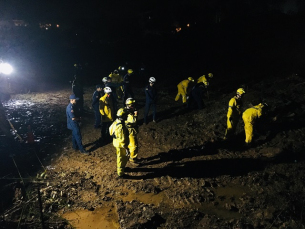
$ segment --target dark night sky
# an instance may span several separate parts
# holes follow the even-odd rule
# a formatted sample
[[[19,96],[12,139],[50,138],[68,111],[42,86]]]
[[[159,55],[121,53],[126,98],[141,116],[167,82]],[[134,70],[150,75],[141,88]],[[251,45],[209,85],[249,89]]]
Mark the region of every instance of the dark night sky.
[[[80,18],[94,18],[102,16],[111,17],[125,17],[132,14],[137,13],[146,8],[148,8],[152,5],[151,2],[147,1],[143,5],[143,1],[136,0],[126,1],[113,1],[109,0],[97,1],[71,0],[38,0],[0,0],[0,13],[2,16],[2,18],[9,19],[30,19],[39,20],[44,19],[63,18],[67,19]],[[159,7],[163,5],[158,4]]]
[[[90,67],[96,72],[104,71],[108,72],[120,63],[128,61],[136,65],[143,61],[156,74],[166,74],[165,71],[175,71],[176,76],[193,73],[197,74],[199,64],[204,68],[215,69],[221,64],[223,72],[242,67],[239,71],[249,68],[258,70],[259,63],[264,63],[263,69],[272,64],[284,66],[282,62],[290,60],[286,65],[291,69],[304,64],[295,63],[296,55],[294,50],[303,50],[302,20],[301,13],[305,11],[305,0],[158,0],[46,0],[0,0],[0,20],[22,19],[32,24],[39,22],[63,24],[63,30],[54,30],[44,33],[39,30],[39,34],[26,33],[33,30],[17,30],[16,34],[8,34],[7,44],[15,42],[12,46],[7,46],[7,51],[12,57],[17,53],[26,60],[33,58],[32,62],[36,69],[42,72],[48,69],[49,75],[55,75],[55,69],[72,67],[75,62],[90,63]],[[185,26],[180,34],[173,33],[175,26]],[[196,22],[196,26],[186,29],[186,24]],[[168,65],[179,66],[174,69],[168,69]],[[61,74],[69,75],[68,70],[64,69]],[[19,32],[24,40],[20,43]],[[299,14],[291,15],[287,14],[298,12]],[[287,52],[293,58],[287,58]],[[219,17],[222,22],[214,20]],[[52,62],[54,66],[46,64]],[[158,64],[158,68],[151,67]]]
[[[105,0],[101,1],[67,0],[0,0],[0,13],[2,19],[15,19],[40,20],[58,18],[70,19],[79,18],[94,18],[103,16],[108,18],[115,17],[127,17],[147,11],[152,10],[159,10],[162,8],[168,8],[174,5],[189,5],[197,8],[213,5],[229,4],[230,5],[234,4],[239,5],[238,0],[227,1],[219,0],[205,0],[207,1],[199,0],[178,0],[156,1],[148,0],[144,1],[140,0]],[[266,0],[261,3],[266,5],[267,1],[270,8],[277,8],[284,12],[288,12],[291,11],[296,12],[302,1],[298,0],[280,0],[276,1],[270,0]],[[255,3],[259,5],[258,1],[254,1],[250,0],[251,4]]]
[[[98,11],[97,5],[93,2],[80,1],[76,0],[54,0],[50,1],[42,0],[39,1],[35,0],[1,0],[1,4],[0,11],[4,18],[11,19],[19,19],[36,20],[58,18],[73,18],[84,17],[84,15],[96,16]]]

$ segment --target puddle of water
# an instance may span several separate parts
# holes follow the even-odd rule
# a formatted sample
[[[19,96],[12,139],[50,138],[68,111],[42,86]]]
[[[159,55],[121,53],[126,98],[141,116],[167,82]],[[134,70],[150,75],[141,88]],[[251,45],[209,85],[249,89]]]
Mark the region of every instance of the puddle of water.
[[[248,192],[250,191],[247,187],[243,186],[235,185],[234,186],[228,185],[230,186],[220,187],[216,188],[214,191],[217,196],[222,196],[233,197],[237,199],[238,198],[242,196],[243,196],[243,194]]]
[[[65,213],[61,216],[64,218],[69,221],[70,224],[77,229],[117,229],[120,227],[118,221],[118,217],[116,213],[110,208],[103,208],[99,209],[95,209],[94,211],[84,210],[79,210],[71,212]]]
[[[128,202],[135,200],[141,202],[145,204],[152,204],[156,206],[159,206],[161,202],[162,204],[166,203],[170,203],[169,202],[167,199],[167,198],[162,192],[157,194],[151,193],[144,193],[138,192],[140,193],[127,192],[129,193],[125,196],[123,196],[119,199],[121,199],[125,202],[130,201]]]
[[[7,117],[11,122],[18,133],[22,138],[26,139],[28,130],[27,128],[30,124],[35,137],[36,142],[48,143],[52,142],[57,142],[64,137],[67,132],[65,118],[60,114],[61,108],[44,102],[38,103],[40,102],[35,103],[24,100],[10,100],[3,104],[5,108]]]

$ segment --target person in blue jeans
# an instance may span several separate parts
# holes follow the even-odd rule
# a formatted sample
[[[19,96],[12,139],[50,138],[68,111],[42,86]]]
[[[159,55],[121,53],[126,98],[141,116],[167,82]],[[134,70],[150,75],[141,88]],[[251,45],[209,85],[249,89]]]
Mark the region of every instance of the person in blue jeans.
[[[149,113],[150,107],[152,107],[153,111],[153,122],[156,122],[156,108],[157,94],[157,90],[154,84],[155,84],[156,80],[154,77],[150,77],[149,80],[149,86],[148,84],[145,88],[146,101],[145,106],[144,123],[145,124],[147,124],[147,117]]]
[[[94,111],[95,117],[95,121],[94,128],[96,128],[96,129],[101,127],[101,115],[99,109],[99,100],[101,97],[102,86],[100,85],[96,85],[96,90],[93,94],[92,99],[92,106]]]
[[[66,109],[67,123],[67,128],[71,130],[72,132],[72,140],[73,148],[74,150],[78,150],[82,153],[86,155],[90,154],[84,149],[84,148],[82,144],[82,138],[80,130],[80,124],[81,118],[79,109],[74,108],[76,107],[77,100],[79,100],[80,99],[73,94],[69,96],[70,102]]]
[[[129,97],[134,98],[134,95],[131,84],[130,85],[130,80],[132,73],[133,75],[133,71],[132,69],[128,69],[127,73],[123,78],[123,90],[124,88],[123,104],[127,103],[126,102],[126,101]]]

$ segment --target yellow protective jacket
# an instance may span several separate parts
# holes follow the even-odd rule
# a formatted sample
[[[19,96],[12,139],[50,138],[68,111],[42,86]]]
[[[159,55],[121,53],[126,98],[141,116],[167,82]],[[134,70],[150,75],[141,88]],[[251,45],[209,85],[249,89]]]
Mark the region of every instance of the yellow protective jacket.
[[[244,113],[243,111],[243,115],[242,117],[246,125],[247,122],[248,123],[253,124],[256,119],[261,117],[262,115],[262,110],[263,106],[261,103],[251,108],[248,108]]]
[[[125,126],[125,122],[122,120],[116,119],[109,128],[109,132],[112,137],[113,137],[113,143],[114,147],[119,148],[127,148],[129,143],[129,136],[127,127]]]
[[[118,74],[113,73],[108,76],[112,78],[112,82],[115,83],[121,83],[123,80],[123,78]]]
[[[230,99],[228,106],[228,109],[227,118],[236,117],[240,115],[241,113],[241,104],[242,104],[240,99],[237,99],[235,95],[234,97]]]
[[[188,79],[181,81],[178,85],[179,88],[183,90],[184,94],[188,94],[188,88],[190,81]]]
[[[199,77],[197,81],[197,83],[203,83],[207,86],[208,86],[208,82],[205,75],[204,75],[200,77]]]
[[[100,98],[99,103],[99,109],[102,116],[102,122],[109,122],[113,121],[115,116],[114,115],[114,109],[113,102],[112,98],[107,95],[109,94],[106,94]]]
[[[133,115],[135,114],[129,113],[127,117],[127,120],[125,122],[128,129],[132,128],[136,128],[137,126],[137,116]]]

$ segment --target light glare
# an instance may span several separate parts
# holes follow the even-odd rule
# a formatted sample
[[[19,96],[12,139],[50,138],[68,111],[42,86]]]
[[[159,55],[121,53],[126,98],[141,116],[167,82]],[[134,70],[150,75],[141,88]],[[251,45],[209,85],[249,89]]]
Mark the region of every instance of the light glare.
[[[11,65],[7,63],[1,63],[0,66],[0,73],[2,73],[6,75],[8,75],[12,73],[13,69]]]

